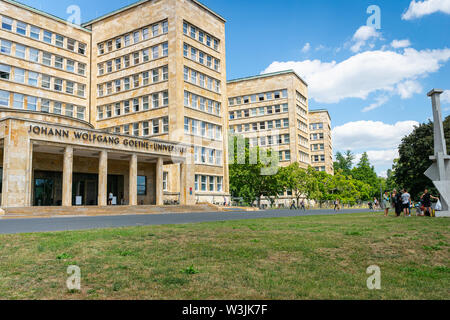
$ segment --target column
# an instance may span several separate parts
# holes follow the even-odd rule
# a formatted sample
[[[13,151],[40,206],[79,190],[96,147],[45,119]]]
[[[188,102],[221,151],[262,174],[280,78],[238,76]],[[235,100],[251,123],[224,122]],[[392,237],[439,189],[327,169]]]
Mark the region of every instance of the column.
[[[108,155],[107,151],[104,150],[100,152],[99,165],[99,171],[98,176],[99,174],[98,187],[98,206],[106,206],[107,204],[107,188],[108,166]]]
[[[163,204],[163,160],[160,156],[157,160],[156,167],[156,205],[158,206],[162,206]]]
[[[73,147],[69,146],[65,148],[64,154],[63,173],[63,182],[62,205],[66,207],[72,206],[72,189],[73,167]]]
[[[129,165],[129,205],[132,206],[136,206],[137,204],[137,155],[133,154],[131,157]]]
[[[184,162],[180,164],[180,205],[186,205],[187,203],[186,198],[187,194],[186,185],[186,162],[185,164]]]

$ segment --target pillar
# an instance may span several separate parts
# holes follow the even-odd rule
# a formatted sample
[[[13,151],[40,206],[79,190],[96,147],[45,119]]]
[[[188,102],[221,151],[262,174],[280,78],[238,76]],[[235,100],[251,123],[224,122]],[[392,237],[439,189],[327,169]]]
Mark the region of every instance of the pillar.
[[[99,165],[99,171],[98,176],[99,174],[98,187],[98,206],[106,206],[107,204],[107,188],[108,166],[108,155],[107,151],[104,150],[100,152]]]
[[[157,160],[156,167],[156,205],[158,206],[162,206],[163,204],[163,160],[160,156]]]
[[[181,163],[180,166],[180,205],[185,205],[187,204],[186,201],[187,192],[186,187],[186,163]]]
[[[66,207],[72,206],[72,189],[73,167],[73,147],[69,146],[65,148],[64,154],[63,173],[63,182],[62,205]]]
[[[132,206],[136,206],[137,204],[137,155],[133,154],[131,157],[129,165],[129,205]]]

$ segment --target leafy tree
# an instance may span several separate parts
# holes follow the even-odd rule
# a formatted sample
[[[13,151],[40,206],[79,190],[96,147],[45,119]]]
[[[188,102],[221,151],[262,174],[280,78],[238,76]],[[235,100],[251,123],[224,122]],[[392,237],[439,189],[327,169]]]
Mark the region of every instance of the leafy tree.
[[[299,202],[301,197],[306,197],[307,199],[311,199],[317,194],[318,190],[318,184],[315,178],[314,174],[315,170],[311,167],[306,170],[300,167],[299,163],[296,162],[287,167],[281,169],[280,172],[282,179],[284,185],[287,190],[292,190],[293,194],[297,201],[297,205]]]
[[[352,175],[355,179],[363,182],[370,186],[371,188],[370,192],[371,196],[375,196],[379,194],[380,183],[374,167],[370,163],[367,152],[365,152],[356,166],[352,170]]]
[[[429,121],[428,123],[424,123],[415,128],[411,134],[403,138],[399,148],[400,157],[393,167],[394,171],[393,175],[396,184],[401,187],[407,189],[413,197],[417,199],[421,192],[426,188],[430,189],[435,195],[437,192],[434,187],[432,181],[425,176],[424,172],[431,166],[432,162],[428,157],[434,154],[434,127],[433,122]],[[444,121],[444,133],[448,148],[450,145],[450,115]]]
[[[355,159],[355,155],[349,150],[347,150],[344,155],[340,152],[337,152],[336,157],[336,162],[334,162],[334,169],[335,171],[342,170],[344,175],[351,175],[351,171],[353,166],[353,162]]]

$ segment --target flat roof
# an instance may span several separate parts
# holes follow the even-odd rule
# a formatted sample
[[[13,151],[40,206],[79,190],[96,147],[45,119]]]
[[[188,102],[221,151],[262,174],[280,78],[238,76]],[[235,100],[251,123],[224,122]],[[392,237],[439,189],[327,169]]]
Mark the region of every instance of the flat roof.
[[[271,73],[267,73],[258,75],[240,78],[229,80],[227,82],[228,84],[233,83],[244,81],[248,81],[253,80],[270,77],[281,75],[289,74],[293,74],[302,82],[307,86],[308,86],[307,82],[302,79],[294,70],[290,69],[288,70],[280,71]]]
[[[328,110],[326,109],[311,109],[310,108],[309,113],[327,113],[329,118],[331,119],[331,117]]]
[[[65,24],[67,24],[83,31],[91,33],[91,30],[87,29],[82,26],[78,25],[68,22],[68,21],[56,16],[45,12],[27,5],[26,5],[14,0],[1,0],[7,3],[11,4],[36,13],[49,18]]]
[[[111,12],[99,17],[82,24],[83,28],[84,27],[88,26],[112,16],[140,5],[144,3],[150,1],[154,1],[152,0],[139,0],[139,1],[123,7]],[[200,7],[204,9],[224,22],[226,22],[226,20],[221,16],[210,9],[198,1],[196,0],[189,0]]]

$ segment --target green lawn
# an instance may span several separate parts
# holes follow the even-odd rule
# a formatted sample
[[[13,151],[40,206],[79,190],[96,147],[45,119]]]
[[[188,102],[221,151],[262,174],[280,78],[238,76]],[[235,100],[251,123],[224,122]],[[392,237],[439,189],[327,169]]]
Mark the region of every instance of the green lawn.
[[[302,217],[171,226],[157,226],[89,231],[0,236],[0,299],[450,299],[449,219],[411,218],[385,218],[379,213]],[[65,287],[68,265],[78,265],[82,271],[81,292],[69,292]],[[369,265],[379,265],[382,273],[382,291],[368,291],[366,270]]]

